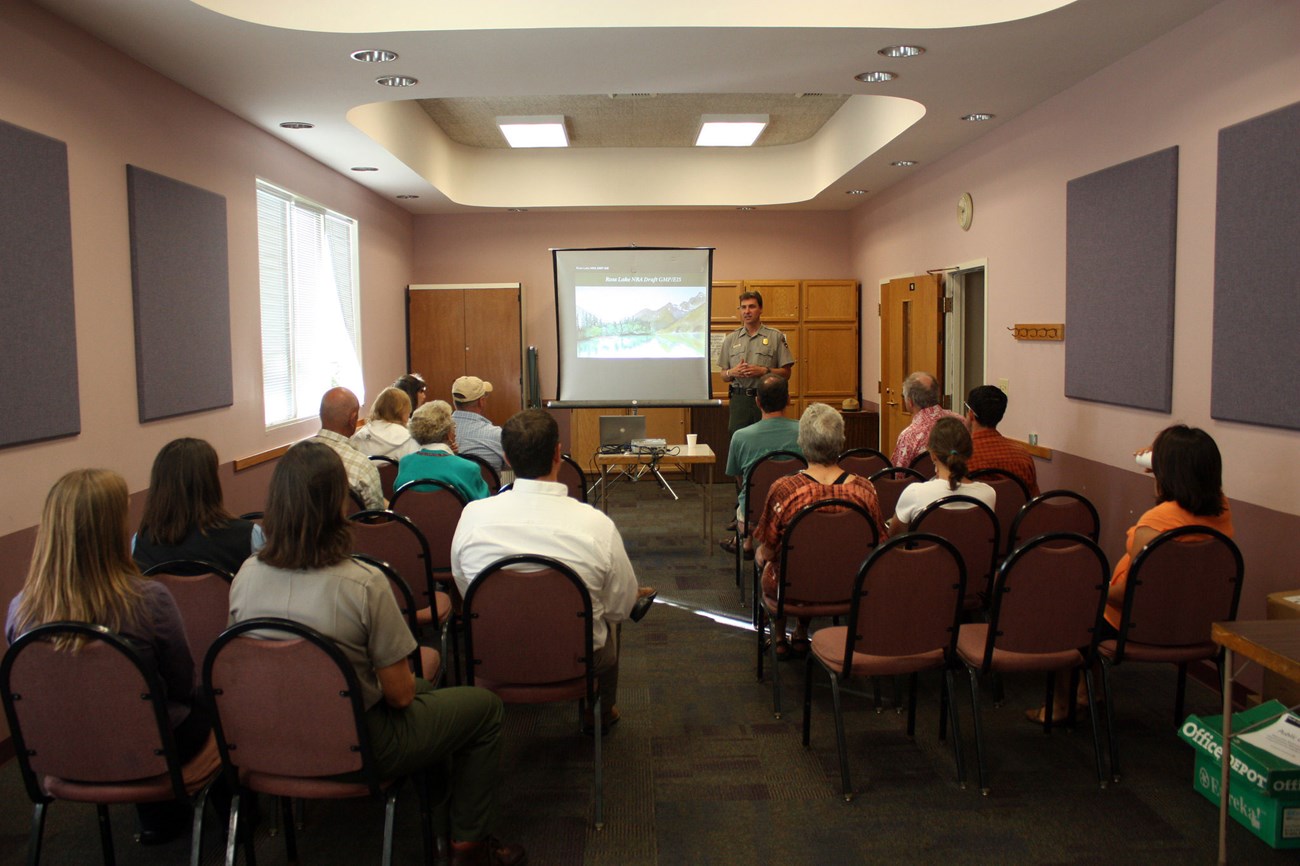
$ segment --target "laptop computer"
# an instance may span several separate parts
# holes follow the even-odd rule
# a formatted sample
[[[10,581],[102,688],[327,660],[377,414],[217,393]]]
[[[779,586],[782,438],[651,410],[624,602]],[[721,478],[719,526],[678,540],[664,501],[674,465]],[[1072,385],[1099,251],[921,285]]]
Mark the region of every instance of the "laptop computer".
[[[601,415],[599,419],[600,446],[602,451],[628,451],[633,440],[646,438],[646,415]]]

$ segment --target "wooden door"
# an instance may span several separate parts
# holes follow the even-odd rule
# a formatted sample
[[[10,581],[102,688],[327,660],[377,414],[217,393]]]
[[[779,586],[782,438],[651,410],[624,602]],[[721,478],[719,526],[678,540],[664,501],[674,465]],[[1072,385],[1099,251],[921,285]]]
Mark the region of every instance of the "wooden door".
[[[727,281],[715,280],[712,284],[712,289],[710,297],[710,317],[712,323],[731,323],[732,329],[739,326],[740,322],[738,313],[739,295],[743,290],[743,285],[741,281]]]
[[[450,401],[450,387],[455,378],[465,374],[465,308],[462,290],[416,290],[413,286],[408,292],[408,372],[417,372],[425,379],[427,386],[426,398]]]
[[[476,289],[465,291],[465,337],[464,374],[477,376],[493,384],[493,391],[485,403],[486,415],[496,425],[501,425],[523,408],[522,372],[523,368],[521,324],[520,293],[517,289]],[[444,388],[450,390],[450,380]]]
[[[910,414],[904,410],[901,388],[903,380],[912,372],[920,370],[931,374],[941,383],[943,372],[943,318],[941,314],[942,295],[938,276],[926,274],[892,280],[881,287],[881,448],[887,455],[891,453],[898,433],[910,423]]]

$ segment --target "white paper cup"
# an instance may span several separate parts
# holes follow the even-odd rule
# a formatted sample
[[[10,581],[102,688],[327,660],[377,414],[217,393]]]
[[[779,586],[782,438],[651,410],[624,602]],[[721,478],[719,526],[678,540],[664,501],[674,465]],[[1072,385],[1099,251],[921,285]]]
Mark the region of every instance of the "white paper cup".
[[[698,441],[698,434],[690,433],[686,435],[686,444],[691,447],[696,446]]]

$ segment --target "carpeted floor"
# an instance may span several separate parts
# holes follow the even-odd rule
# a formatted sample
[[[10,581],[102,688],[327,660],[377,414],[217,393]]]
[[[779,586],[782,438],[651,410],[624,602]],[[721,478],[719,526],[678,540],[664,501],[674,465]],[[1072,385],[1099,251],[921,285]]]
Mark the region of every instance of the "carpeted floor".
[[[671,864],[878,863],[1187,864],[1215,861],[1217,810],[1191,789],[1192,753],[1173,731],[1173,669],[1120,669],[1116,696],[1124,779],[1102,791],[1096,783],[1090,726],[1083,715],[1076,730],[1046,735],[1022,719],[1023,709],[1042,700],[1041,678],[1008,679],[1005,702],[995,709],[986,690],[983,706],[992,792],[982,797],[975,781],[973,729],[965,678],[957,680],[969,786],[957,785],[951,745],[937,740],[938,680],[932,676],[920,684],[916,740],[905,738],[905,716],[893,712],[888,686],[885,712],[877,714],[867,693],[846,697],[845,716],[855,800],[842,801],[829,690],[820,678],[814,690],[812,744],[805,750],[798,737],[804,665],[782,665],[786,715],[773,719],[771,683],[754,679],[754,637],[733,582],[733,560],[715,548],[711,557],[699,535],[699,489],[679,483],[680,503],[643,481],[617,490],[610,504],[642,582],[659,587],[661,601],[641,623],[625,625],[620,702],[622,721],[605,739],[605,828],[592,829],[592,740],[577,734],[577,711],[572,705],[509,707],[498,823],[500,836],[526,845],[533,865],[667,866]],[[347,864],[378,862],[383,809],[371,802],[308,803],[298,840],[303,863]],[[44,863],[60,864],[100,862],[93,808],[59,802],[49,809]],[[24,862],[30,808],[13,761],[0,768],[0,866]],[[120,864],[185,863],[188,840],[146,850],[132,842],[132,810],[114,809]],[[421,856],[414,795],[410,791],[399,803],[395,863],[418,863]],[[1228,832],[1234,862],[1295,863],[1295,852],[1275,852],[1235,823]],[[263,825],[256,852],[262,864],[284,863],[284,845]],[[1218,696],[1191,684],[1187,711],[1213,714]],[[718,532],[727,519],[729,486],[718,484],[714,510]],[[204,863],[221,862],[215,835],[204,847]]]

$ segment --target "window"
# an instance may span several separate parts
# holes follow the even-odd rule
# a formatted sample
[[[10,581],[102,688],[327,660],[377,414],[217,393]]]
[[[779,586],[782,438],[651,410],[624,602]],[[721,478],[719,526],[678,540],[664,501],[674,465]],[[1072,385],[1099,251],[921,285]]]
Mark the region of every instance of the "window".
[[[268,428],[316,416],[322,394],[334,386],[348,387],[363,401],[357,305],[358,299],[356,221],[259,180],[257,190],[265,421]]]

